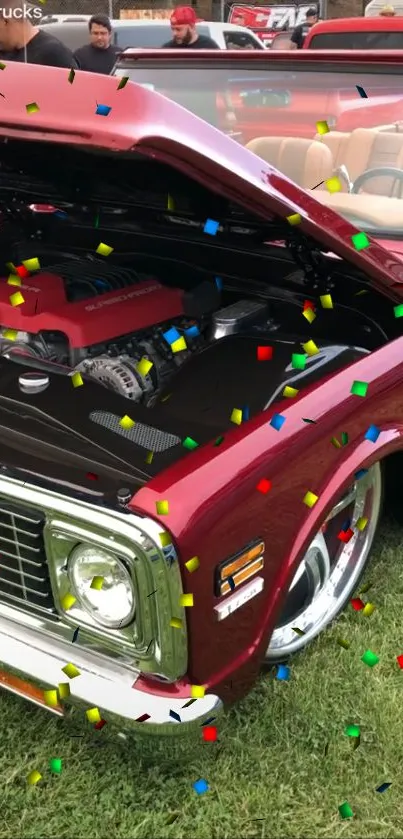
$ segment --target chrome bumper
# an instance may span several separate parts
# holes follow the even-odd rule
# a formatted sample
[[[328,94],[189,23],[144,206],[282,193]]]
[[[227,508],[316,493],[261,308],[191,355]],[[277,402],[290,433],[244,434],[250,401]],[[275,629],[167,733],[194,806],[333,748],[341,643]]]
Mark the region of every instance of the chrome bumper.
[[[67,643],[50,639],[11,620],[0,617],[0,667],[7,673],[13,674],[42,689],[55,689],[61,683],[69,683],[70,695],[65,704],[81,705],[83,728],[90,725],[84,711],[96,707],[104,720],[126,735],[130,730],[162,734],[185,733],[209,718],[214,717],[222,710],[222,703],[218,696],[209,693],[184,708],[191,698],[158,696],[135,688],[139,673],[107,658]],[[81,671],[79,676],[69,679],[61,669],[68,663],[72,663]],[[0,687],[29,699],[23,691],[7,685],[0,677]],[[144,722],[137,721],[145,715],[150,715]],[[48,707],[60,716],[62,711]],[[180,720],[172,718],[170,712],[176,714]]]

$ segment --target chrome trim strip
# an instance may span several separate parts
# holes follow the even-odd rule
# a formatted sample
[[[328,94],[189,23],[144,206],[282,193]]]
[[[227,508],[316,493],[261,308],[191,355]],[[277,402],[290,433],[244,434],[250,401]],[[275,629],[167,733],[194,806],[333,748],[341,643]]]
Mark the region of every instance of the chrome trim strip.
[[[263,590],[264,584],[264,578],[259,576],[251,580],[251,582],[243,586],[231,596],[226,598],[223,602],[214,607],[217,618],[220,621],[226,618],[235,611],[240,608],[251,599],[259,594]]]

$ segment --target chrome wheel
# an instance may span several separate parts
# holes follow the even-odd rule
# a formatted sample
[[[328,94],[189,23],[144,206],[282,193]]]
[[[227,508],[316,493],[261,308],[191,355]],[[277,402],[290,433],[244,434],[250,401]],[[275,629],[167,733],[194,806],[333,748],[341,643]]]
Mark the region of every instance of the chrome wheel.
[[[353,594],[365,568],[374,538],[381,511],[382,491],[382,471],[379,464],[374,464],[362,478],[354,483],[337,503],[316,535],[303,558],[291,583],[280,620],[273,633],[266,655],[266,662],[282,661],[302,648],[325,628],[340,612]],[[351,524],[354,534],[346,544],[338,539],[339,531],[348,529]],[[364,530],[354,529],[354,524],[361,517],[367,518],[368,522]],[[305,634],[298,634],[296,628]]]

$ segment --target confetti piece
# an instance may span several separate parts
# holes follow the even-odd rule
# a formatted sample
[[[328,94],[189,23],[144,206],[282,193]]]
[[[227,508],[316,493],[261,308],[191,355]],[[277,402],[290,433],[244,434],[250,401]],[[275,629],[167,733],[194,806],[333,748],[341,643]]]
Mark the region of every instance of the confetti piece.
[[[290,215],[286,217],[286,219],[291,226],[295,226],[301,223],[302,219],[301,215],[297,213]]]
[[[182,444],[183,447],[189,450],[193,450],[197,448],[199,445],[197,442],[190,437],[186,437]]]
[[[167,500],[164,500],[156,502],[156,511],[158,515],[167,515],[169,512],[169,503]]]
[[[316,316],[316,315],[312,308],[306,308],[302,313],[303,315],[310,324],[315,320]]]
[[[354,535],[353,529],[349,528],[346,530],[341,530],[338,534],[337,538],[342,542],[346,545],[351,539]]]
[[[20,278],[25,279],[29,276],[29,272],[27,268],[22,264],[16,268],[16,270],[17,274]]]
[[[374,585],[370,582],[368,582],[362,587],[359,593],[359,595],[367,593],[373,586]],[[363,519],[367,524],[368,520],[368,519]],[[358,526],[358,521],[361,521],[359,520],[358,519],[356,526]]]
[[[6,340],[15,341],[18,335],[18,330],[9,329],[5,329],[2,334],[2,337],[6,339]]]
[[[96,250],[96,253],[104,256],[109,256],[113,251],[115,249],[101,242],[98,246]]]
[[[35,785],[42,779],[42,775],[36,770],[33,770],[28,776],[27,781],[29,785]]]
[[[353,382],[350,393],[357,396],[364,397],[367,395],[368,387],[368,383],[357,380]]]
[[[49,767],[51,772],[55,774],[60,774],[62,770],[62,760],[59,758],[52,758],[49,763]]]
[[[313,301],[309,300],[305,300],[303,306],[303,311],[305,311],[308,309],[315,311],[315,306]]]
[[[27,260],[23,260],[22,265],[28,270],[26,271],[32,272],[40,270],[40,263],[38,258],[31,258]]]
[[[250,417],[250,410],[248,406],[243,406],[242,409],[242,420],[243,422],[247,421]]]
[[[225,439],[224,436],[219,436],[215,441],[213,445],[215,446],[219,446],[224,440]]]
[[[301,636],[301,637],[305,635],[306,633],[299,628],[297,627],[292,627],[292,631],[296,633],[297,635]]]
[[[98,707],[93,707],[95,708],[88,709],[86,712],[86,716],[89,722],[93,723],[97,723],[101,720],[101,716]]]
[[[305,354],[292,354],[291,361],[291,365],[293,369],[305,370],[306,362],[307,358]]]
[[[215,277],[215,283],[218,290],[221,291],[223,287],[223,282],[221,278],[219,277]]]
[[[325,121],[317,121],[316,124],[317,133],[321,135],[327,134],[330,130],[327,122]]]
[[[385,782],[379,786],[375,791],[378,793],[384,793],[391,785],[391,783],[389,782]]]
[[[276,413],[273,416],[269,423],[271,427],[273,427],[275,430],[280,431],[282,427],[286,420],[286,417]]]
[[[193,325],[186,329],[185,330],[185,336],[189,338],[195,338],[199,336],[200,335],[200,331],[197,325]]]
[[[170,621],[170,627],[180,629],[182,629],[183,625],[183,621],[181,619],[173,618]]]
[[[234,408],[231,414],[230,421],[235,424],[240,425],[242,422],[242,410]]]
[[[173,342],[174,343],[181,337],[180,334],[176,328],[172,327],[164,333],[163,332],[163,337],[167,343],[171,346]]]
[[[183,607],[193,607],[194,603],[193,593],[188,593],[180,596],[179,606]]]
[[[129,77],[122,77],[119,82],[117,89],[118,90],[120,90],[124,88],[128,82],[129,81]]]
[[[202,685],[191,685],[191,698],[196,699],[200,698],[204,698],[205,694],[205,687]]]
[[[65,699],[69,697],[70,695],[70,687],[68,683],[59,683],[58,686],[58,690],[60,699]]]
[[[5,64],[0,62],[0,70],[4,70],[6,67],[6,65]]]
[[[78,637],[78,636],[80,629],[81,628],[77,627],[73,634],[72,643],[75,643]]]
[[[363,615],[366,616],[371,616],[375,610],[376,609],[375,605],[371,603],[367,603],[364,608],[363,611]]]
[[[287,398],[293,398],[297,396],[299,392],[299,390],[295,388],[288,386],[286,386],[283,391],[283,396]]]
[[[290,676],[290,669],[287,665],[280,664],[277,668],[277,672],[276,676],[277,680],[283,680],[288,681]]]
[[[72,384],[74,388],[76,388],[84,385],[84,382],[82,377],[80,373],[79,372],[75,372],[70,378],[71,378]]]
[[[176,722],[181,723],[181,719],[180,715],[176,712],[172,710],[169,711],[169,716],[176,721]]]
[[[355,249],[359,251],[369,247],[370,242],[365,232],[360,232],[354,235],[350,238]]]
[[[230,590],[233,591],[235,590],[236,586],[235,582],[232,576],[228,577],[227,581],[230,587]]]
[[[345,802],[340,805],[338,809],[341,819],[345,819],[353,817],[353,811],[351,807],[346,800]]]
[[[196,556],[194,556],[185,563],[185,566],[187,570],[191,573],[195,572],[199,568],[200,564],[199,558]]]
[[[180,336],[177,341],[174,341],[171,345],[171,349],[174,353],[186,350],[187,349],[187,345],[184,336]]]
[[[68,82],[71,84],[73,84],[75,77],[75,70],[72,68],[69,73],[68,78]]]
[[[73,606],[76,601],[76,597],[70,593],[66,593],[61,599],[60,601],[62,608],[66,611],[67,611]]]
[[[403,317],[403,304],[400,304],[393,308],[395,318],[398,318]]]
[[[339,192],[342,188],[342,185],[338,177],[336,176],[335,176],[325,181],[325,185],[329,193],[332,194]]]
[[[270,490],[272,486],[272,482],[268,479],[262,478],[258,483],[256,487],[257,490],[263,494],[266,494]]]
[[[354,476],[357,481],[361,479],[363,477],[368,473],[368,469],[361,469],[356,472]]]
[[[311,508],[316,504],[318,500],[318,496],[317,496],[309,490],[305,495],[303,499],[303,503],[310,508]]]
[[[258,346],[257,349],[257,360],[260,361],[267,361],[272,359],[273,355],[273,347],[269,346]]]
[[[139,374],[143,377],[145,377],[149,372],[154,365],[153,364],[150,360],[144,357],[140,360],[140,362],[136,365],[136,369]]]
[[[22,283],[22,281],[20,277],[16,275],[10,275],[7,280],[7,284],[14,286],[20,287]]]
[[[97,115],[108,116],[112,109],[111,106],[109,106],[101,104],[97,104],[96,108],[96,112],[95,112]]]
[[[179,817],[181,815],[180,812],[176,812],[169,815],[165,822],[165,825],[168,826],[172,825]]]
[[[341,444],[337,439],[338,438],[333,437],[331,440],[331,442],[335,448],[340,448],[342,447]]]
[[[45,690],[43,696],[44,694],[44,700],[46,705],[52,707],[56,707],[58,704],[58,694],[56,689],[51,689],[53,690]]]
[[[352,606],[352,607],[355,611],[359,611],[363,609],[365,604],[364,603],[360,598],[353,598],[350,602]]]
[[[168,211],[174,211],[175,209],[175,203],[172,197],[168,194],[167,201],[167,207]]]
[[[307,418],[302,418],[302,421],[309,424],[317,424],[317,422],[311,419]]]
[[[367,650],[363,655],[361,658],[361,661],[368,666],[372,668],[374,666],[379,662],[379,657],[374,653],[370,650]]]
[[[70,663],[68,663],[62,670],[68,677],[68,678],[72,679],[80,675],[80,671],[79,670],[74,664]]]
[[[94,725],[95,730],[101,730],[107,723],[107,721],[102,718]]]
[[[368,98],[368,97],[363,87],[361,86],[356,85],[356,88],[361,98]]]
[[[148,452],[146,456],[145,461],[147,464],[151,464],[153,460],[154,454],[153,452]]]
[[[30,115],[35,113],[39,111],[40,109],[37,103],[33,102],[26,105],[26,113]]]
[[[353,751],[355,751],[360,745],[361,739],[359,735],[358,737],[352,738],[353,747]]]
[[[205,742],[213,742],[217,741],[217,727],[215,726],[205,726],[202,730],[202,737]]]
[[[370,441],[374,443],[376,442],[381,432],[379,428],[375,425],[370,425],[365,434],[365,439]]]
[[[104,578],[103,576],[94,576],[91,583],[90,588],[93,589],[98,590],[98,591],[102,589]]]
[[[9,299],[12,306],[15,307],[22,305],[25,301],[23,295],[19,292],[15,292],[15,293],[11,295]]]
[[[162,547],[167,547],[171,545],[172,543],[172,539],[169,533],[164,531],[159,533],[160,542]]]
[[[206,221],[203,229],[206,234],[214,236],[216,235],[219,229],[219,222],[211,219],[207,219]]]
[[[360,736],[360,729],[358,725],[353,724],[351,725],[347,725],[345,729],[345,734],[350,737],[352,738],[356,738]]]
[[[119,424],[123,429],[128,430],[132,428],[135,424],[135,421],[131,419],[128,415],[125,415],[120,419]]]
[[[337,639],[337,643],[345,649],[349,649],[351,645],[347,640],[341,639]]]
[[[342,446],[344,446],[348,444],[348,442],[349,438],[347,433],[346,432],[342,432],[341,437]]]
[[[403,669],[403,655],[399,655],[396,660],[397,660],[398,663],[400,668]]]
[[[201,795],[205,793],[209,790],[209,786],[206,780],[204,779],[198,779],[197,781],[192,784],[193,788],[198,795]]]
[[[135,720],[135,722],[142,723],[146,721],[151,718],[149,714],[145,713]]]
[[[301,345],[303,348],[305,352],[308,356],[312,356],[319,353],[319,349],[318,348],[313,340],[311,340],[306,343]]]

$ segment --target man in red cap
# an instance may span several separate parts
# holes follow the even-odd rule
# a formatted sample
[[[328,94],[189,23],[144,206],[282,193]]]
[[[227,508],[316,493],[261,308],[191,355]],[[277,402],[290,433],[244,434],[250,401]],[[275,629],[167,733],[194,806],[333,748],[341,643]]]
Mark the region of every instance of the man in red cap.
[[[188,49],[219,49],[217,43],[210,37],[198,34],[196,29],[197,17],[193,8],[189,6],[178,6],[171,15],[170,21],[172,33],[172,40],[164,44],[162,48],[169,49],[183,48]]]

